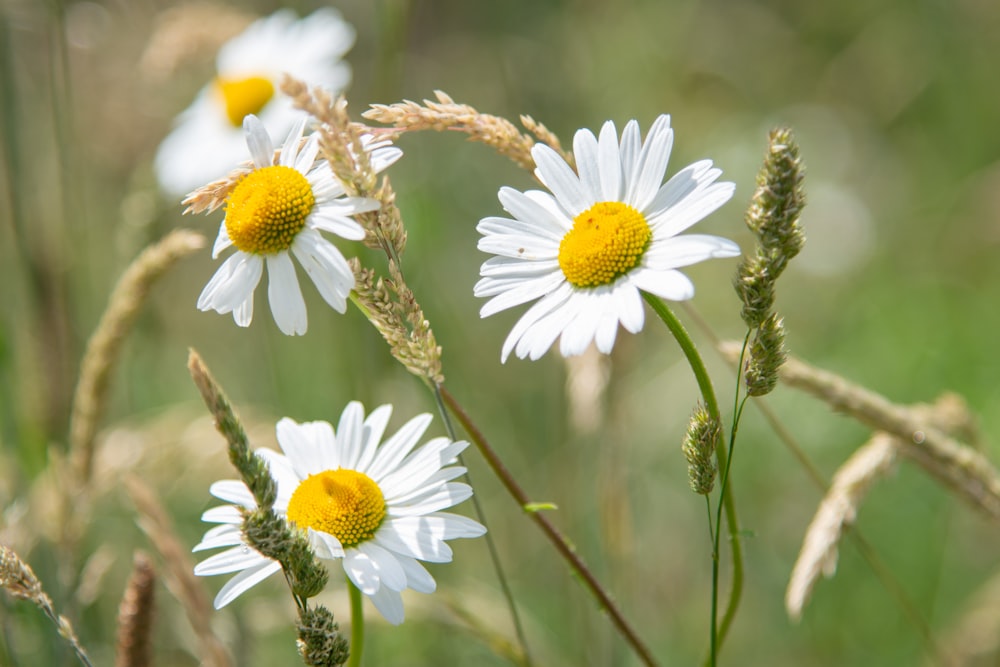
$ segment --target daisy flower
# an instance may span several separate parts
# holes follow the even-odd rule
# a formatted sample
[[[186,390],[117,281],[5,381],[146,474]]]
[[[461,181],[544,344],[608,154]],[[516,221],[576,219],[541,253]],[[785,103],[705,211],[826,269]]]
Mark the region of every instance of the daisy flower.
[[[536,177],[551,191],[518,191],[505,187],[499,191],[499,201],[514,218],[488,217],[479,222],[479,250],[496,255],[484,262],[474,295],[492,298],[480,309],[481,318],[538,299],[517,322],[503,345],[501,358],[504,363],[513,350],[519,358],[539,359],[559,337],[562,356],[580,355],[592,341],[603,354],[612,351],[619,323],[632,334],[641,330],[645,319],[640,290],[670,300],[688,300],[695,294],[692,282],[677,269],[711,258],[739,256],[737,244],[715,235],[679,234],[724,204],[733,194],[735,184],[715,181],[722,173],[707,159],[686,167],[661,186],[674,138],[669,116],[661,115],[653,124],[644,143],[635,120],[628,122],[619,142],[613,122],[605,122],[598,139],[590,130],[579,130],[573,139],[578,174],[552,148],[540,143],[532,147]]]
[[[247,145],[253,160],[253,170],[239,181],[227,197],[225,204],[226,213],[213,248],[213,259],[232,245],[237,249],[220,267],[201,293],[196,306],[203,311],[214,310],[222,314],[232,312],[236,323],[246,328],[252,321],[254,292],[266,265],[269,276],[268,295],[272,313],[280,330],[287,335],[301,335],[307,331],[307,319],[305,305],[290,254],[296,257],[330,306],[342,314],[346,309],[346,300],[354,284],[354,275],[342,253],[318,232],[326,231],[350,240],[362,240],[365,235],[363,227],[349,216],[379,208],[378,200],[348,196],[325,160],[317,160],[319,135],[314,133],[305,142],[301,141],[306,121],[304,116],[292,128],[276,162],[270,137],[256,117],[251,115],[244,120]],[[373,169],[380,172],[403,155],[398,148],[374,141],[366,135],[362,140],[370,154]]]
[[[299,21],[291,10],[281,10],[250,25],[245,31],[222,46],[217,56],[216,77],[202,89],[190,107],[178,116],[175,127],[160,145],[155,158],[156,175],[163,189],[172,195],[182,195],[208,182],[221,178],[243,158],[242,121],[247,114],[257,115],[268,129],[280,135],[286,134],[303,112],[293,109],[291,100],[278,92],[282,76],[286,73],[315,85],[323,85],[336,94],[346,87],[351,77],[350,67],[339,59],[353,46],[355,32],[337,11],[326,7]]]
[[[445,539],[480,537],[487,529],[469,518],[442,511],[469,498],[473,491],[467,484],[450,481],[465,473],[466,468],[452,465],[469,443],[440,437],[416,446],[433,418],[427,413],[413,418],[382,444],[381,440],[393,407],[382,405],[365,418],[363,405],[354,401],[345,408],[335,432],[330,423],[319,421],[300,424],[286,417],[277,423],[277,438],[284,455],[266,448],[256,451],[268,464],[278,489],[273,511],[305,532],[318,558],[340,561],[349,580],[370,599],[389,623],[400,624],[405,618],[400,592],[408,588],[427,594],[435,591],[436,581],[418,561],[441,563],[452,561],[452,552]],[[211,495],[233,504],[213,508],[203,513],[203,521],[220,524],[209,530],[193,551],[230,547],[196,565],[195,574],[204,576],[237,572],[219,592],[213,604],[219,609],[282,567],[245,544],[241,531],[241,509],[255,509],[255,500],[243,481],[225,480],[211,485]]]

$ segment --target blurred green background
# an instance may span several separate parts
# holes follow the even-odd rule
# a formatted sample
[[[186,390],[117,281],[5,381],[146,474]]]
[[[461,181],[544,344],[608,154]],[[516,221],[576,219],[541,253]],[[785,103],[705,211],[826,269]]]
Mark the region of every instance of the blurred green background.
[[[570,145],[575,129],[636,118],[645,129],[659,113],[671,113],[676,136],[669,172],[708,156],[738,185],[735,198],[698,228],[751,245],[741,219],[771,126],[786,124],[795,129],[807,168],[806,248],[778,285],[792,352],[905,403],[930,401],[948,389],[964,396],[991,444],[1000,432],[997,332],[1000,327],[1000,78],[1000,4],[993,0],[845,2],[464,1],[346,0],[336,5],[358,32],[349,98],[355,118],[370,104],[429,97],[438,88],[482,111],[513,118],[530,113]],[[434,405],[429,394],[390,358],[383,342],[356,310],[338,317],[306,286],[311,325],[304,339],[281,336],[260,299],[254,326],[240,331],[227,316],[197,312],[194,301],[217,265],[206,250],[185,261],[158,284],[124,350],[103,432],[99,497],[82,553],[93,591],[61,588],[52,540],[53,458],[64,452],[69,404],[82,351],[117,277],[143,247],[182,225],[214,237],[222,214],[183,219],[180,205],[158,193],[151,158],[174,117],[213,73],[214,51],[205,46],[177,63],[153,63],[146,54],[163,12],[180,5],[152,0],[89,2],[2,0],[0,7],[0,88],[3,148],[0,220],[0,537],[32,563],[59,607],[74,607],[81,638],[100,664],[112,662],[114,615],[135,546],[150,549],[120,479],[132,471],[163,498],[187,547],[201,537],[210,481],[233,476],[184,365],[188,346],[199,350],[250,425],[256,444],[273,446],[273,423],[282,416],[335,421],[347,400],[396,404],[394,426]],[[706,647],[710,564],[702,500],[689,492],[679,445],[696,388],[676,346],[650,315],[641,336],[620,335],[598,431],[588,432],[567,413],[566,364],[552,351],[540,361],[499,363],[499,347],[521,310],[480,320],[472,289],[485,256],[476,251],[478,219],[499,214],[498,187],[533,188],[530,174],[459,135],[420,134],[400,139],[405,156],[390,172],[409,233],[406,272],[442,346],[446,379],[533,497],[560,506],[553,515],[665,665],[695,664]],[[730,665],[913,665],[928,661],[917,632],[850,543],[844,543],[836,578],[819,584],[800,624],[783,614],[783,589],[820,493],[751,406],[742,425],[732,477],[746,535],[747,583],[742,609],[722,657]],[[997,528],[904,461],[897,472],[874,488],[857,524],[943,643],[997,565]],[[472,452],[467,460],[526,624],[538,665],[638,665],[593,602]],[[455,564],[431,568],[440,592],[407,598],[408,621],[398,629],[382,623],[371,608],[366,665],[509,664],[457,622],[445,603],[462,606],[498,635],[513,636],[483,540],[455,543]],[[292,603],[277,580],[258,587],[214,618],[241,665],[295,664]],[[786,388],[767,399],[827,476],[870,436],[867,430]],[[4,599],[0,664],[72,664],[35,609]],[[692,304],[722,337],[742,337],[739,305],[729,285],[736,261],[715,261],[689,270],[699,290]],[[192,636],[176,602],[161,586],[156,663],[195,666]],[[287,5],[306,15],[321,2],[243,2],[233,9],[262,16]],[[725,405],[732,397],[732,376],[699,335]],[[345,622],[346,594],[334,585],[323,597]],[[359,248],[363,261],[381,268],[381,256]],[[214,596],[223,578],[205,581]]]

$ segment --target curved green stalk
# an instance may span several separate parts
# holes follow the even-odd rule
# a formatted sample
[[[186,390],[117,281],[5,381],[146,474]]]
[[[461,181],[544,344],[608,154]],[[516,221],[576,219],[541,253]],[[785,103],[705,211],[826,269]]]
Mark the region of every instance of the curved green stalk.
[[[351,638],[349,659],[344,667],[360,667],[364,648],[364,616],[362,602],[362,593],[348,578],[347,585],[350,597],[351,619]]]
[[[718,549],[713,555],[712,647],[714,665],[714,653],[724,640],[738,608],[742,593],[743,577],[743,559],[734,497],[726,478],[720,487],[720,499],[725,513],[732,556],[732,578],[729,601],[721,622],[717,627],[716,603],[719,561]],[[709,414],[721,424],[721,414],[711,381],[704,363],[687,331],[671,310],[656,296],[643,292],[643,297],[668,328],[682,349],[694,374]],[[728,456],[725,447],[716,446],[716,454],[719,471],[723,473],[728,469]]]

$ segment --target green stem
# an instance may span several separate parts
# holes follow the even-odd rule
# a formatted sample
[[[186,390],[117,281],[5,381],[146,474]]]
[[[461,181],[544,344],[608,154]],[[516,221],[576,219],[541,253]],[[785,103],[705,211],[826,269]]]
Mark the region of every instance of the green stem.
[[[742,593],[743,579],[743,559],[734,497],[727,478],[721,483],[720,498],[725,513],[732,555],[732,578],[729,601],[721,622],[717,627],[716,604],[719,561],[718,551],[713,556],[713,613],[711,621],[712,631],[712,664],[715,664],[715,651],[724,641],[739,605]],[[721,413],[709,375],[703,361],[687,331],[671,310],[656,296],[643,292],[643,297],[672,333],[684,353],[693,372],[710,415],[721,424]],[[719,471],[728,471],[728,455],[724,447],[716,446],[716,454]],[[717,530],[721,531],[721,526],[717,526]]]
[[[364,646],[364,616],[362,602],[362,593],[348,578],[347,585],[350,597],[351,619],[351,638],[349,659],[344,667],[360,667]]]

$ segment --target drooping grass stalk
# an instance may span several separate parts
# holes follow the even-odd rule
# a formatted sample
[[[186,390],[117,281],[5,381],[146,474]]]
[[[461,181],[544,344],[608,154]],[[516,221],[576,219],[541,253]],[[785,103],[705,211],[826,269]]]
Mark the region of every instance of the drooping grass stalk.
[[[532,510],[535,505],[507,468],[468,414],[457,400],[445,387],[440,386],[441,398],[463,428],[507,491],[527,514],[532,521],[536,523],[561,556],[569,565],[601,607],[610,617],[615,627],[643,663],[650,667],[658,664],[647,647],[626,619],[609,594],[563,535],[548,519],[543,511]]]
[[[720,525],[716,525],[713,558],[712,612],[710,638],[711,664],[715,664],[717,653],[723,642],[740,603],[743,581],[743,559],[734,496],[730,489],[727,477],[729,458],[727,450],[722,447],[715,447],[718,467],[722,475],[719,502],[725,513],[732,556],[732,577],[729,601],[720,624],[717,619],[717,608],[719,565],[719,535],[722,529]],[[720,424],[721,414],[712,383],[700,354],[683,325],[669,308],[656,296],[643,292],[643,297],[668,328],[682,349],[694,374],[708,412]]]

